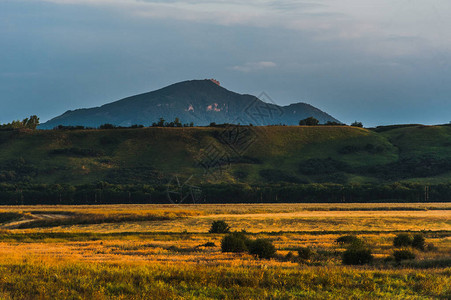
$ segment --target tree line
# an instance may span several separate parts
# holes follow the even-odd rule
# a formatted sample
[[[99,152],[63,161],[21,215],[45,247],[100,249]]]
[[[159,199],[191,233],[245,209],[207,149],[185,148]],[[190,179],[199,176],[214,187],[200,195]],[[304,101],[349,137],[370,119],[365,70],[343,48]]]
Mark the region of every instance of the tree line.
[[[35,115],[33,115],[28,118],[23,119],[22,121],[16,120],[6,124],[0,124],[0,130],[30,129],[35,130],[40,123],[39,118]],[[59,125],[53,128],[55,130],[70,130],[101,129],[105,130],[109,129],[144,128],[145,126],[141,124],[134,124],[130,126],[120,126],[108,123],[105,123],[96,128],[97,127],[93,127],[78,125],[75,126],[71,125]],[[172,121],[168,122],[163,118],[159,118],[158,122],[153,122],[150,127],[193,127],[195,126],[193,122],[187,123],[182,123],[180,119],[177,117]],[[321,125],[318,119],[311,117],[299,121],[299,126],[316,126]],[[328,121],[323,125],[330,126],[340,126],[347,125],[338,122]],[[213,122],[207,127],[221,127],[232,124],[217,124]],[[363,127],[362,123],[356,121],[349,126],[358,127]],[[252,127],[252,124],[248,125]],[[284,124],[280,124],[282,127]]]
[[[0,125],[0,130],[5,130],[24,129],[28,129],[35,130],[39,124],[39,118],[35,115],[33,115],[28,118],[23,119],[22,121],[18,120],[13,121],[9,123]]]
[[[451,183],[426,186],[418,183],[366,184],[337,184],[326,183],[322,184],[273,184],[259,185],[237,184],[201,184],[197,193],[183,199],[183,203],[313,203],[332,203],[405,202],[447,202],[451,197]],[[85,204],[172,203],[182,201],[175,196],[168,197],[168,191],[176,191],[178,186],[164,185],[128,184],[111,184],[104,182],[99,182],[94,184],[77,185],[61,184],[16,184],[0,183],[0,204],[5,205],[67,204],[79,205]]]
[[[308,117],[308,118],[300,120],[299,123],[300,126],[316,126],[321,125],[318,119],[317,119],[313,117]],[[345,124],[333,121],[328,121],[323,125],[330,126],[342,126],[347,124]],[[349,126],[356,127],[363,127],[363,125],[361,122],[355,121]]]

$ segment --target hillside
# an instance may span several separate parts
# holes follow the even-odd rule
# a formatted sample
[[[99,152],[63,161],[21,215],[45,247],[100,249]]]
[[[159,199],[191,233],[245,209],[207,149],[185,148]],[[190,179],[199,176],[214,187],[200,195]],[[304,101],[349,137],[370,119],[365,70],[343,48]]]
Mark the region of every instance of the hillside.
[[[322,123],[339,121],[322,111],[306,103],[298,103],[286,106],[278,106],[269,101],[264,102],[255,96],[237,94],[222,87],[210,80],[193,80],[174,84],[156,91],[133,96],[98,107],[69,111],[39,126],[43,129],[52,129],[59,125],[98,127],[105,123],[128,127],[134,124],[148,126],[162,118],[168,121],[172,121],[177,117],[185,124],[193,123],[198,126],[208,125],[212,122],[221,123],[267,125],[281,124],[292,125],[297,125],[301,119],[313,116]]]
[[[159,184],[168,182],[175,175],[185,178],[193,176],[192,180],[201,183],[273,183],[278,182],[301,183],[323,182],[346,183],[369,183],[403,181],[428,182],[448,182],[451,177],[451,126],[415,126],[377,132],[371,130],[344,126],[320,126],[314,127],[288,126],[244,127],[227,128],[213,127],[175,128],[153,128],[102,130],[0,131],[0,178],[2,182],[13,182],[85,184],[94,182]],[[236,144],[235,129],[241,130],[241,144]]]

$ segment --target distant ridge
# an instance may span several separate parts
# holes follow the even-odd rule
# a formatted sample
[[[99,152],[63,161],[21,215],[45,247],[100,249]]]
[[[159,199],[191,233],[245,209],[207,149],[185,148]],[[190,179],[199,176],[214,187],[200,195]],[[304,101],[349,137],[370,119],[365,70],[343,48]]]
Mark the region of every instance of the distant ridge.
[[[261,100],[255,96],[238,94],[221,87],[219,81],[212,79],[204,80],[193,80],[176,83],[158,90],[129,97],[95,108],[84,108],[66,112],[40,125],[39,129],[51,129],[59,125],[96,127],[107,123],[119,126],[130,126],[136,124],[148,126],[162,118],[168,121],[173,121],[177,116],[183,124],[192,122],[196,125],[204,126],[214,122],[218,124],[225,123],[263,125],[274,125],[278,124],[297,125],[299,120],[313,116],[322,123],[339,121],[328,114],[306,103],[298,103],[285,106],[279,106],[268,101],[263,101],[268,96],[262,95]]]

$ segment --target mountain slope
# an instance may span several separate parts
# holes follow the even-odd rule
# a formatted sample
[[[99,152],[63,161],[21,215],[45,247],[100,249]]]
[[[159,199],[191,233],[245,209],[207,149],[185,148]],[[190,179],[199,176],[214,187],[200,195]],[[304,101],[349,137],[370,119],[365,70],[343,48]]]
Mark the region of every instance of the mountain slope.
[[[288,106],[280,106],[264,102],[252,95],[243,95],[232,92],[222,87],[210,80],[194,80],[177,83],[155,91],[133,96],[98,107],[68,111],[62,115],[40,125],[39,129],[51,129],[59,125],[65,125],[95,127],[108,123],[120,126],[129,126],[135,124],[148,126],[162,117],[167,121],[172,121],[177,117],[184,123],[192,122],[196,125],[203,126],[212,123],[233,123],[261,125],[272,125],[276,124],[297,125],[300,120],[312,116],[316,118],[322,123],[329,121],[338,122],[335,118],[308,104],[302,103],[293,104]]]

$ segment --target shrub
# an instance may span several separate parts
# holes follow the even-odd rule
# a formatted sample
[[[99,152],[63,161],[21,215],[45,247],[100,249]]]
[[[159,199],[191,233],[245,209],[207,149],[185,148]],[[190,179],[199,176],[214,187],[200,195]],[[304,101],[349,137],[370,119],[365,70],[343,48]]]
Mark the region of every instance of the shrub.
[[[340,237],[336,239],[336,243],[343,245],[359,244],[363,244],[363,242],[361,239],[354,235],[346,235],[344,236],[340,236]]]
[[[14,212],[4,212],[0,213],[0,224],[18,220],[22,218],[23,216],[23,214]]]
[[[255,255],[259,258],[269,259],[274,257],[276,253],[276,251],[275,247],[272,243],[271,241],[264,239],[257,239],[248,243],[249,250],[248,248],[250,254]]]
[[[292,253],[291,251],[287,253],[284,258],[286,261],[291,261],[295,258],[293,252]]]
[[[276,183],[277,182],[301,183],[302,183],[302,181],[294,175],[290,174],[281,170],[273,169],[264,169],[259,171],[259,175],[268,182]]]
[[[313,251],[308,247],[302,247],[298,249],[298,254],[299,258],[300,258],[304,260],[308,260],[312,257],[313,253]]]
[[[229,234],[224,237],[221,242],[221,248],[222,252],[233,252],[237,253],[244,252],[248,251],[248,247],[249,241],[247,237],[242,233],[236,232]]]
[[[427,243],[426,250],[427,251],[432,251],[430,252],[434,251],[437,251],[438,249],[433,243],[429,243],[428,245]]]
[[[299,121],[299,125],[304,126],[314,126],[319,125],[319,120],[313,117],[309,117],[305,119]]]
[[[69,148],[55,149],[48,152],[52,155],[64,155],[71,156],[90,157],[98,157],[103,156],[106,154],[101,150],[92,149],[88,148],[87,149],[72,147],[74,148]]]
[[[350,265],[361,265],[370,263],[373,259],[373,256],[370,249],[366,247],[362,246],[351,246],[343,253],[342,260],[343,264]]]
[[[304,161],[299,165],[299,173],[306,175],[324,175],[324,174],[328,175],[339,172],[353,172],[352,168],[347,164],[329,157],[329,158],[325,159],[315,158]]]
[[[415,259],[415,254],[408,250],[398,250],[394,251],[393,255],[396,261],[399,262],[403,260],[406,260]]]
[[[412,239],[410,235],[409,234],[401,233],[402,234],[398,234],[394,239],[393,243],[395,247],[407,247],[412,245]]]
[[[116,127],[115,125],[106,123],[107,124],[103,124],[99,126],[99,129],[115,129]]]
[[[209,231],[209,233],[228,233],[230,232],[230,228],[226,222],[221,220],[217,221],[213,221],[213,222]]]
[[[332,121],[327,121],[325,125],[330,126],[336,126],[345,125],[340,123],[338,123],[340,122]]]
[[[423,235],[421,234],[415,234],[412,241],[412,247],[423,251],[425,250],[425,239]]]
[[[339,258],[341,257],[343,253],[339,251],[334,250],[322,249],[317,249],[315,252],[315,260],[319,261],[323,260],[327,260]]]

